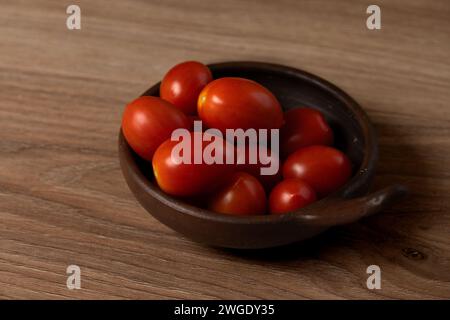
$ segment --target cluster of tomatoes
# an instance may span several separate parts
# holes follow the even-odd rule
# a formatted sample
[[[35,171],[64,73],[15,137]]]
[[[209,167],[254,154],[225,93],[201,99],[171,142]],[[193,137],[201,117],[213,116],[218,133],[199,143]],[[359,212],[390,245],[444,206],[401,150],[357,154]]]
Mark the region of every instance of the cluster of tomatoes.
[[[174,66],[164,77],[160,87],[160,97],[143,96],[128,104],[123,114],[122,131],[131,148],[141,157],[151,163],[156,182],[163,191],[171,195],[184,198],[194,204],[220,213],[239,215],[278,214],[295,211],[339,189],[350,177],[352,172],[351,163],[346,155],[333,147],[333,132],[322,114],[314,109],[302,107],[283,112],[277,98],[265,87],[248,79],[227,77],[214,80],[208,67],[198,62],[189,61]],[[266,153],[280,162],[279,171],[271,175],[261,175],[261,169],[265,164],[259,161],[253,164],[200,163],[175,161],[171,155],[178,142],[170,139],[174,129],[185,128],[194,136],[193,124],[194,120],[201,120],[205,128],[214,128],[224,133],[226,129],[280,129],[279,154],[272,152],[269,144],[265,146],[260,144],[246,146],[243,155],[248,154],[252,148],[266,148]],[[201,144],[191,146],[205,150],[212,139],[203,139]]]

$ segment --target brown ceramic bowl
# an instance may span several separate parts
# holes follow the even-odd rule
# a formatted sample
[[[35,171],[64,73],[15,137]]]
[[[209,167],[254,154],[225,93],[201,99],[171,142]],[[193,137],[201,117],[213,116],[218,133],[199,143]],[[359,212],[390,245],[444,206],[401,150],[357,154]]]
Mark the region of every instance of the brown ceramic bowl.
[[[145,162],[133,152],[120,131],[119,138],[119,153],[122,172],[131,190],[137,199],[146,210],[164,224],[198,242],[221,247],[254,249],[278,246],[300,241],[316,235],[333,226],[350,223],[380,211],[407,192],[403,186],[392,186],[367,195],[370,184],[374,176],[378,153],[377,139],[373,128],[367,115],[353,99],[334,85],[312,74],[296,69],[279,65],[255,62],[229,62],[209,65],[214,78],[233,76],[252,79],[269,88],[277,97],[285,110],[301,106],[306,106],[318,109],[323,113],[334,130],[336,147],[348,155],[353,165],[353,176],[348,183],[335,193],[300,210],[282,215],[242,216],[224,215],[193,206],[162,192],[155,183],[152,173],[151,164]],[[159,96],[159,83],[145,91],[144,95]]]

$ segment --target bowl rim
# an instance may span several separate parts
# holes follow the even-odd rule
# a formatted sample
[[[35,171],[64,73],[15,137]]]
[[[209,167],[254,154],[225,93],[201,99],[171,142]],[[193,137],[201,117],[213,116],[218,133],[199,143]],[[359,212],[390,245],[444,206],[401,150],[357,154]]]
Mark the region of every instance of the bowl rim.
[[[332,95],[342,103],[355,114],[355,119],[362,131],[362,136],[364,137],[363,158],[360,166],[355,172],[351,179],[338,190],[306,207],[280,215],[258,215],[238,216],[219,213],[203,208],[194,206],[163,192],[158,186],[147,179],[140,169],[135,159],[136,155],[126,141],[120,127],[119,134],[119,154],[121,162],[126,164],[121,164],[122,170],[127,170],[130,176],[139,187],[148,195],[177,211],[181,213],[190,215],[196,218],[231,224],[265,224],[292,220],[299,215],[303,214],[307,208],[308,212],[313,211],[315,207],[319,207],[331,199],[340,198],[347,198],[350,193],[371,181],[374,174],[378,155],[377,138],[372,124],[366,113],[358,103],[344,91],[325,79],[303,70],[278,64],[252,61],[233,61],[208,64],[212,72],[230,68],[244,68],[281,73],[309,82]],[[143,96],[159,94],[160,81],[141,94]]]

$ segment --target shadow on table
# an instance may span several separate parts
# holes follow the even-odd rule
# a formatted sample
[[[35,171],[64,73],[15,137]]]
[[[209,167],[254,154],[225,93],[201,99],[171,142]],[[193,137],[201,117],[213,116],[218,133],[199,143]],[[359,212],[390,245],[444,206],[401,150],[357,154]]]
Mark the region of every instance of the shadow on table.
[[[311,239],[296,243],[279,247],[264,249],[255,249],[249,250],[213,248],[212,250],[228,255],[232,255],[240,258],[252,260],[256,262],[292,262],[301,258],[301,260],[318,258],[322,252],[330,249],[330,247],[334,247],[339,240],[338,238],[341,231],[336,228],[333,228],[326,232]],[[329,245],[331,242],[332,246]]]

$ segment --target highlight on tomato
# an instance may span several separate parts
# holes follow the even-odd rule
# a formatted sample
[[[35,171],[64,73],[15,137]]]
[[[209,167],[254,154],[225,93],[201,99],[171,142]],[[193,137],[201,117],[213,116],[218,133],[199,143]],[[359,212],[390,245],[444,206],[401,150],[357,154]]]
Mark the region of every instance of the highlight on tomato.
[[[281,214],[294,211],[304,207],[313,202],[317,199],[316,193],[310,185],[303,180],[293,178],[295,179],[288,179],[284,180],[275,186],[270,194],[269,201],[269,210],[271,214]]]
[[[245,172],[237,172],[230,176],[221,188],[210,198],[208,208],[213,211],[220,213],[235,215],[263,215],[266,211],[266,195],[263,187],[259,181],[253,176]]]
[[[126,107],[122,117],[122,131],[129,145],[139,156],[148,161],[151,161],[154,153],[160,144],[169,138],[174,130],[180,128],[190,128],[191,124],[190,120],[178,109],[168,102],[156,97],[150,96],[142,96],[129,103]]]
[[[284,115],[285,123],[280,131],[280,147],[283,157],[286,157],[301,148],[314,145],[322,145],[331,146],[333,143],[333,132],[322,113],[320,111],[310,108],[296,108],[286,111]]]
[[[347,182],[351,176],[352,172],[351,164],[349,158],[341,151],[331,147],[318,145],[304,148],[298,150],[289,156],[283,165],[282,171],[284,179],[294,178],[298,178],[306,181],[317,193],[321,198],[337,190]]]
[[[220,129],[223,133],[227,129],[241,129],[245,130],[250,128],[257,129],[279,129],[284,123],[282,110],[280,104],[275,96],[266,88],[260,84],[254,81],[242,78],[225,77],[217,79],[208,84],[201,92],[198,99],[198,114],[207,127]]]
[[[197,103],[198,97],[201,91],[208,83],[212,81],[212,74],[208,67],[201,63],[196,61],[186,61],[175,66],[167,72],[162,81],[160,87],[160,97],[165,100],[173,104],[187,115],[192,115],[197,113]]]

